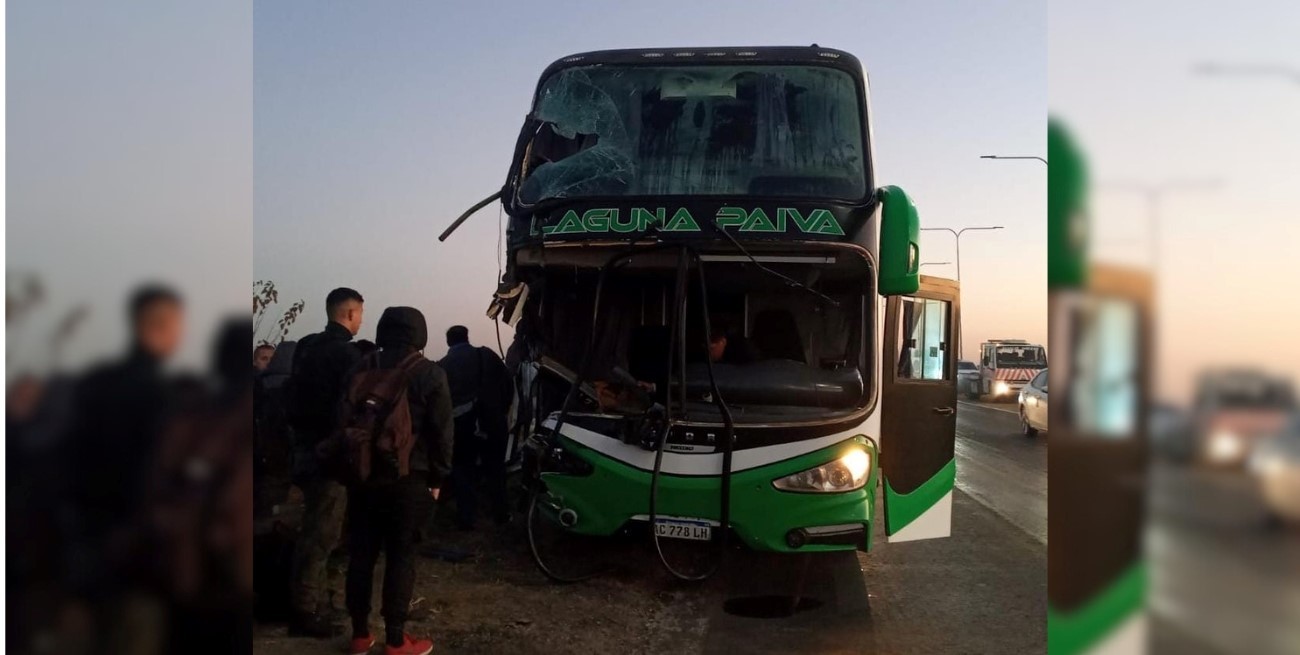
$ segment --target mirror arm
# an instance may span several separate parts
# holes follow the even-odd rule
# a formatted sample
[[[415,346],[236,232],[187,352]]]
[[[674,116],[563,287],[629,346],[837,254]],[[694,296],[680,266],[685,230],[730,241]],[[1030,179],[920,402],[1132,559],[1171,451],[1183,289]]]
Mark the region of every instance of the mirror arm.
[[[473,214],[484,207],[502,197],[502,191],[498,190],[493,194],[477,203],[461,214],[437,239],[442,243]]]

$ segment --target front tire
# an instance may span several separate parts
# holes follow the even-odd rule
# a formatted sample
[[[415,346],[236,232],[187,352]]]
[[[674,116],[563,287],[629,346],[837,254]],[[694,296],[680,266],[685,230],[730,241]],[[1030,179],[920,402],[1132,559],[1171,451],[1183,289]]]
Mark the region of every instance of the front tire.
[[[1025,414],[1023,406],[1021,406],[1019,413],[1020,422],[1021,422],[1022,435],[1027,438],[1035,438],[1038,434],[1038,430],[1032,427]]]

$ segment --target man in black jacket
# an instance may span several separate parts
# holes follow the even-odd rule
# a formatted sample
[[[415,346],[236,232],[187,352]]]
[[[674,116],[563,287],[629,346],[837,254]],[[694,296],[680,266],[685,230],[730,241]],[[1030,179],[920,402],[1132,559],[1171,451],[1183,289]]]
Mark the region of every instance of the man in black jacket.
[[[375,644],[368,627],[375,565],[381,550],[386,554],[381,614],[385,622],[386,654],[391,655],[426,655],[432,648],[431,641],[411,638],[403,632],[415,581],[414,543],[426,497],[436,498],[445,478],[450,474],[453,451],[453,428],[450,390],[446,375],[438,365],[420,356],[408,373],[407,401],[416,440],[409,459],[410,474],[396,479],[374,479],[349,487],[347,516],[349,552],[346,597],[353,625],[351,653],[366,653]],[[427,342],[427,327],[422,313],[412,307],[391,307],[386,309],[378,322],[376,343],[380,350],[368,356],[361,366],[388,369],[399,367],[412,354],[423,350]]]
[[[454,326],[445,333],[449,351],[439,363],[446,372],[450,384],[455,422],[455,454],[453,479],[455,486],[458,525],[463,530],[473,530],[477,516],[477,486],[481,478],[486,483],[493,516],[499,524],[509,521],[505,484],[505,457],[508,440],[507,416],[513,390],[507,369],[497,354],[486,348],[472,346],[469,342],[467,327]]]
[[[98,643],[146,643],[162,629],[152,621],[157,612],[141,589],[140,573],[149,563],[143,550],[144,526],[140,520],[146,506],[145,489],[162,431],[176,405],[162,365],[178,351],[184,332],[184,308],[180,294],[167,287],[150,285],[136,291],[129,304],[131,339],[129,352],[122,360],[92,369],[77,386],[69,443],[70,462],[67,474],[73,522],[69,528],[70,558],[66,573],[73,588],[97,612]]]
[[[326,310],[329,321],[324,331],[301,338],[294,353],[289,385],[290,422],[293,429],[293,482],[302,490],[305,504],[300,535],[293,555],[290,635],[326,638],[338,634],[331,611],[326,609],[327,562],[330,552],[339,544],[347,497],[342,486],[322,473],[314,447],[335,430],[339,408],[349,374],[361,356],[350,342],[362,325],[363,299],[354,289],[337,288],[326,297]]]

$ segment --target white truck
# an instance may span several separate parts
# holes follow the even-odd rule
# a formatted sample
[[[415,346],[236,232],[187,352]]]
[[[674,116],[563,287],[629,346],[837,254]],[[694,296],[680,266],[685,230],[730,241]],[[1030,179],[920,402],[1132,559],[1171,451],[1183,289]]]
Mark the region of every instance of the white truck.
[[[1048,367],[1045,347],[1018,339],[997,339],[981,343],[979,368],[980,372],[979,395],[992,400],[1003,400],[1015,398],[1023,387],[1027,384],[1042,370]]]

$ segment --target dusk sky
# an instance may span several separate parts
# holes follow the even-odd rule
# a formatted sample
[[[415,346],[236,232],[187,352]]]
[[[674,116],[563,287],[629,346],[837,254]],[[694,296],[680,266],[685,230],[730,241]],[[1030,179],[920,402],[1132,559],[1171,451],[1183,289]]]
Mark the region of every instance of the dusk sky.
[[[1285,285],[1280,292],[1272,282],[1293,279],[1300,225],[1296,220],[1296,180],[1300,178],[1300,131],[1293,128],[1300,111],[1300,79],[1277,76],[1218,77],[1196,74],[1197,64],[1299,66],[1294,29],[1300,22],[1300,3],[1267,1],[1246,12],[1230,2],[1204,1],[1171,8],[1168,3],[1051,3],[1051,110],[1067,120],[1087,154],[1095,183],[1091,201],[1096,257],[1146,267],[1154,265],[1150,212],[1144,198],[1126,189],[1130,184],[1176,184],[1184,189],[1167,194],[1159,213],[1158,310],[1158,395],[1177,400],[1187,399],[1195,375],[1205,367],[1248,365],[1291,376],[1300,360],[1300,344],[1289,330],[1274,328],[1300,319],[1300,310]],[[1096,48],[1100,34],[1105,34],[1106,48]]]
[[[968,355],[987,337],[1046,339],[1045,260],[1045,169],[1038,163],[980,161],[983,154],[1045,154],[1046,74],[1046,10],[1043,2],[1014,2],[843,2],[796,6],[782,2],[532,3],[452,3],[258,2],[254,12],[255,184],[254,279],[274,279],[285,301],[304,298],[308,308],[290,338],[320,329],[324,322],[323,297],[333,286],[353,286],[367,298],[367,320],[360,336],[370,338],[383,307],[405,303],[424,310],[434,336],[428,352],[437,357],[444,351],[438,335],[451,324],[465,323],[478,343],[493,343],[492,324],[483,316],[497,280],[497,204],[480,213],[443,245],[435,238],[461,211],[499,188],[538,75],[549,62],[570,53],[607,48],[812,44],[845,49],[861,58],[871,79],[878,184],[900,184],[916,199],[924,226],[1003,225],[1005,230],[963,236],[963,305]],[[925,233],[922,261],[954,262],[952,236],[946,233]],[[926,266],[925,274],[954,277],[955,267]]]

